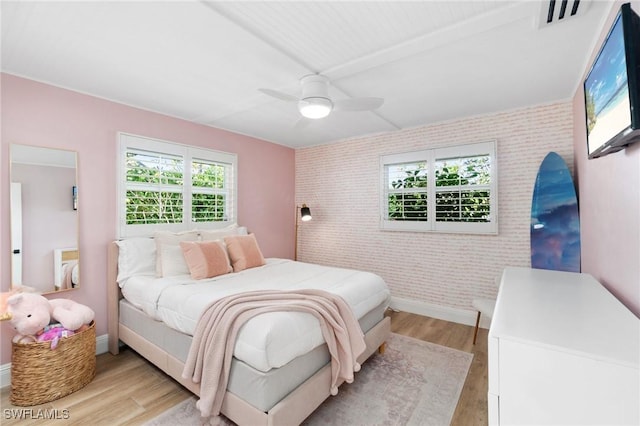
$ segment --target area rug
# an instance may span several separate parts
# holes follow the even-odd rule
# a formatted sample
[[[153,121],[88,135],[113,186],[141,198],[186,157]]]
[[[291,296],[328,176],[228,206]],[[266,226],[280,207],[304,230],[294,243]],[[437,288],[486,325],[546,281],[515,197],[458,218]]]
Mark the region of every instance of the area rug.
[[[304,425],[449,425],[453,415],[472,360],[472,354],[396,334],[391,334],[384,355],[375,354],[366,362],[352,384],[342,384],[337,395],[330,397],[313,413],[305,420]],[[205,419],[201,418],[193,396],[145,424],[148,426],[201,425],[224,426],[235,424],[222,416]]]

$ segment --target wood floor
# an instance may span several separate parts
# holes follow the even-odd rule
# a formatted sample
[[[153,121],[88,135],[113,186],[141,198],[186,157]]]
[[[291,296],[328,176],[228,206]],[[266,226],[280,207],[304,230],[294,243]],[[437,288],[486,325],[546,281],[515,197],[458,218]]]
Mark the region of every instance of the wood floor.
[[[0,423],[4,425],[92,425],[138,425],[151,419],[190,396],[192,394],[131,350],[123,350],[120,355],[102,354],[97,357],[97,373],[95,379],[84,388],[66,397],[50,403],[32,407],[15,407],[9,403],[10,387],[2,389],[0,397],[2,411]],[[473,327],[401,312],[389,312],[392,332],[401,334],[475,354],[474,358],[452,421],[452,425],[487,425],[487,330],[480,329],[476,345],[472,345]],[[42,415],[54,416],[58,419],[43,420]],[[14,418],[21,413],[22,419]]]
[[[474,327],[402,312],[391,312],[391,330],[396,333],[435,343],[444,346],[472,353],[474,357],[452,420],[451,424],[463,426],[468,425],[488,425],[487,400],[487,330],[481,328],[478,332],[476,344],[473,346],[473,339]]]

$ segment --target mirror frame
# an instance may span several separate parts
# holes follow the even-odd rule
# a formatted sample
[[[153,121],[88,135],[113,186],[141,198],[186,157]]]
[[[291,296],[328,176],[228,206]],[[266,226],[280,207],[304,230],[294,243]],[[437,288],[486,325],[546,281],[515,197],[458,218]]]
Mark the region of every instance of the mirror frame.
[[[21,144],[10,144],[9,166],[10,170],[10,183],[12,190],[9,195],[11,205],[14,201],[14,191],[13,186],[16,175],[15,169],[16,165],[74,168],[74,180],[72,188],[61,187],[55,190],[55,196],[60,196],[60,201],[54,202],[58,208],[57,212],[63,215],[70,222],[69,212],[74,215],[75,243],[70,245],[72,238],[62,238],[60,244],[54,244],[40,253],[46,252],[46,259],[32,267],[44,269],[42,265],[52,259],[51,267],[46,272],[42,271],[37,272],[37,281],[31,284],[21,279],[18,285],[15,279],[14,250],[20,250],[20,267],[22,271],[30,267],[25,262],[23,247],[25,213],[21,211],[20,221],[21,225],[19,247],[15,248],[16,238],[14,233],[15,215],[12,207],[10,214],[11,272],[11,289],[21,289],[28,291],[32,290],[42,294],[54,294],[78,288],[81,284],[80,275],[80,254],[79,247],[80,237],[78,207],[78,151],[58,148]],[[62,251],[75,250],[74,259],[67,258],[63,261]],[[43,235],[48,235],[42,240],[35,238],[30,241],[46,241],[51,234],[39,232]],[[68,269],[64,279],[56,275]],[[67,286],[72,282],[78,283],[68,288],[63,288],[66,282]],[[68,201],[69,213],[63,206]],[[24,193],[21,189],[20,199]],[[60,265],[56,265],[56,261],[60,261]],[[60,286],[55,285],[62,282]]]

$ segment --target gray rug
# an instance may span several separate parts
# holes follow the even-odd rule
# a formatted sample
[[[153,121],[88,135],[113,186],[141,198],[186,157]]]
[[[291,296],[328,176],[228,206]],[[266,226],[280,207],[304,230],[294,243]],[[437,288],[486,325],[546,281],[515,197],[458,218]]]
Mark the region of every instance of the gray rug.
[[[311,426],[316,425],[449,425],[453,415],[472,360],[472,354],[392,333],[384,355],[374,355],[365,363],[352,384],[343,384],[339,389],[338,395],[327,399],[303,424]],[[193,397],[186,400],[147,423],[148,426],[201,425],[234,425],[222,416],[209,419],[201,419]]]

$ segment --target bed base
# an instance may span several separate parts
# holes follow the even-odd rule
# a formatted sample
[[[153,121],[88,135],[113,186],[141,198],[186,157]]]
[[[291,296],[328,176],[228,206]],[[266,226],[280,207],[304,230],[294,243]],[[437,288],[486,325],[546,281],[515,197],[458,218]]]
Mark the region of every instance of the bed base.
[[[240,425],[260,425],[264,426],[300,424],[307,417],[330,396],[331,378],[331,365],[327,364],[278,403],[266,413],[256,408],[230,392],[226,392],[221,411],[227,418]],[[188,379],[182,378],[184,363],[119,322],[119,301],[122,297],[117,281],[118,245],[113,241],[108,248],[108,287],[107,291],[108,307],[108,344],[110,353],[117,355],[119,351],[119,341],[123,342],[193,393],[199,396],[200,386]],[[385,342],[390,334],[390,319],[385,317],[365,334],[366,351],[357,359],[360,365],[376,351],[384,352]]]

